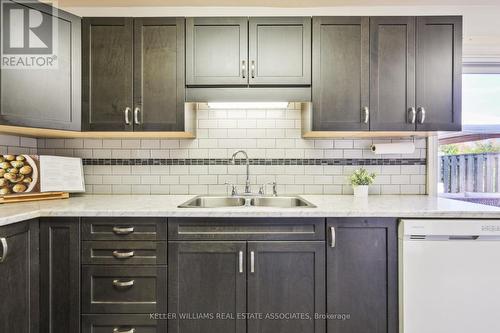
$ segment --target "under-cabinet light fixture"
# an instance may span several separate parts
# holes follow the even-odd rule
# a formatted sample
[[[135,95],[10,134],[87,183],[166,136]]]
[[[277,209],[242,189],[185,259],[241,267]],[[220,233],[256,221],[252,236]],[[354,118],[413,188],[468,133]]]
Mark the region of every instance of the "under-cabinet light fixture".
[[[214,109],[286,109],[288,106],[288,102],[208,102],[208,107]]]

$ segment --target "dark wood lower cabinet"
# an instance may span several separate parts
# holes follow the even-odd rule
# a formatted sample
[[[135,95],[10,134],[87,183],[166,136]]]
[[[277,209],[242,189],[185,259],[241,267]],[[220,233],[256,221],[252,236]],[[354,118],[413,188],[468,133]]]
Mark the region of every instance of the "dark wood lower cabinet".
[[[151,319],[149,314],[145,315],[135,314],[129,314],[125,315],[82,315],[82,329],[81,333],[166,333],[166,320],[160,319]]]
[[[70,217],[68,218],[43,218],[40,222],[40,256],[41,268],[40,272],[41,292],[41,333],[57,333],[80,332],[80,227],[79,218]]]
[[[246,321],[236,319],[237,313],[246,313],[246,242],[241,241],[229,242],[209,241],[205,242],[169,242],[169,312],[174,314],[179,318],[169,321],[169,333],[246,333]],[[208,314],[215,315],[219,313],[233,315],[235,318],[202,318],[197,316]],[[185,320],[178,317],[192,315]]]
[[[38,253],[39,249],[38,232],[38,219],[4,226],[0,228],[0,332],[11,333],[22,333],[39,332],[39,283],[38,276],[39,266]]]
[[[267,316],[263,319],[248,320],[248,333],[319,333],[325,331],[325,320],[314,320],[315,313],[324,313],[325,307],[325,269],[324,242],[275,242],[248,242],[248,249],[248,313],[261,313]]]
[[[327,300],[327,313],[350,316],[347,320],[337,319],[327,320],[327,333],[359,333],[363,332],[378,333],[396,333],[398,325],[397,286],[397,232],[395,219],[373,218],[368,219],[345,218],[327,219],[327,231],[329,236],[327,250],[326,290]]]

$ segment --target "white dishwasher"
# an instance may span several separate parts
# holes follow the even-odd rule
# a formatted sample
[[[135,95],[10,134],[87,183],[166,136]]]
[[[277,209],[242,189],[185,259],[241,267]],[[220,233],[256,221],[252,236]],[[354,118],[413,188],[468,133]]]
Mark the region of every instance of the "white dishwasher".
[[[500,333],[500,220],[421,220],[405,219],[399,225],[399,286],[400,308],[400,333]]]

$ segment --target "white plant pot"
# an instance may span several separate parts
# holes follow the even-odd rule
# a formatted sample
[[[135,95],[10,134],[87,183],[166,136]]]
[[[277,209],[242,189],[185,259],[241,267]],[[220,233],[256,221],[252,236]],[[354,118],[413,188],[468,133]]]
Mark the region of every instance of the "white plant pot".
[[[368,192],[369,186],[367,185],[359,185],[357,186],[353,186],[353,193],[355,197],[366,197],[368,196]]]

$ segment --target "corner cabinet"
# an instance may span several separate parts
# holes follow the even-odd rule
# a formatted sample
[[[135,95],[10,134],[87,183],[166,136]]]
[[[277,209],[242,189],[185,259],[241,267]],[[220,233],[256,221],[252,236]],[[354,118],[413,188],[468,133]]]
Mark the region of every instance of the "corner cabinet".
[[[84,18],[82,27],[83,63],[83,129],[90,131],[184,131],[185,73],[184,75],[184,37],[185,25],[184,18]]]
[[[22,333],[39,332],[40,325],[39,314],[39,262],[38,255],[39,251],[38,228],[38,220],[32,220],[28,221],[16,223],[11,225],[0,227],[0,301],[0,332],[17,332]]]
[[[326,254],[327,313],[332,314],[349,315],[349,320],[327,320],[327,333],[357,333],[361,332],[382,333],[398,333],[397,234],[397,219],[385,218],[337,218],[327,220],[327,232],[328,238]]]
[[[313,90],[312,131],[456,131],[461,129],[461,76],[462,18],[454,16],[441,16],[437,17],[313,17]]]
[[[0,72],[0,125],[4,125],[66,130],[81,130],[81,18],[46,4],[35,2],[16,2],[8,0],[2,0],[2,6],[12,6],[13,9],[23,11],[26,18],[29,11],[32,16],[34,11],[40,13],[43,22],[48,21],[54,21],[53,25],[43,24],[37,30],[37,34],[56,36],[53,40],[53,56],[49,54],[50,58],[55,60],[53,67],[31,68],[3,67]],[[57,31],[45,30],[53,26]]]
[[[290,17],[274,18],[218,17],[216,18],[188,18],[186,22],[186,59],[187,86],[193,87],[200,86],[260,86],[265,85],[288,86],[307,86],[311,84],[311,17]]]

